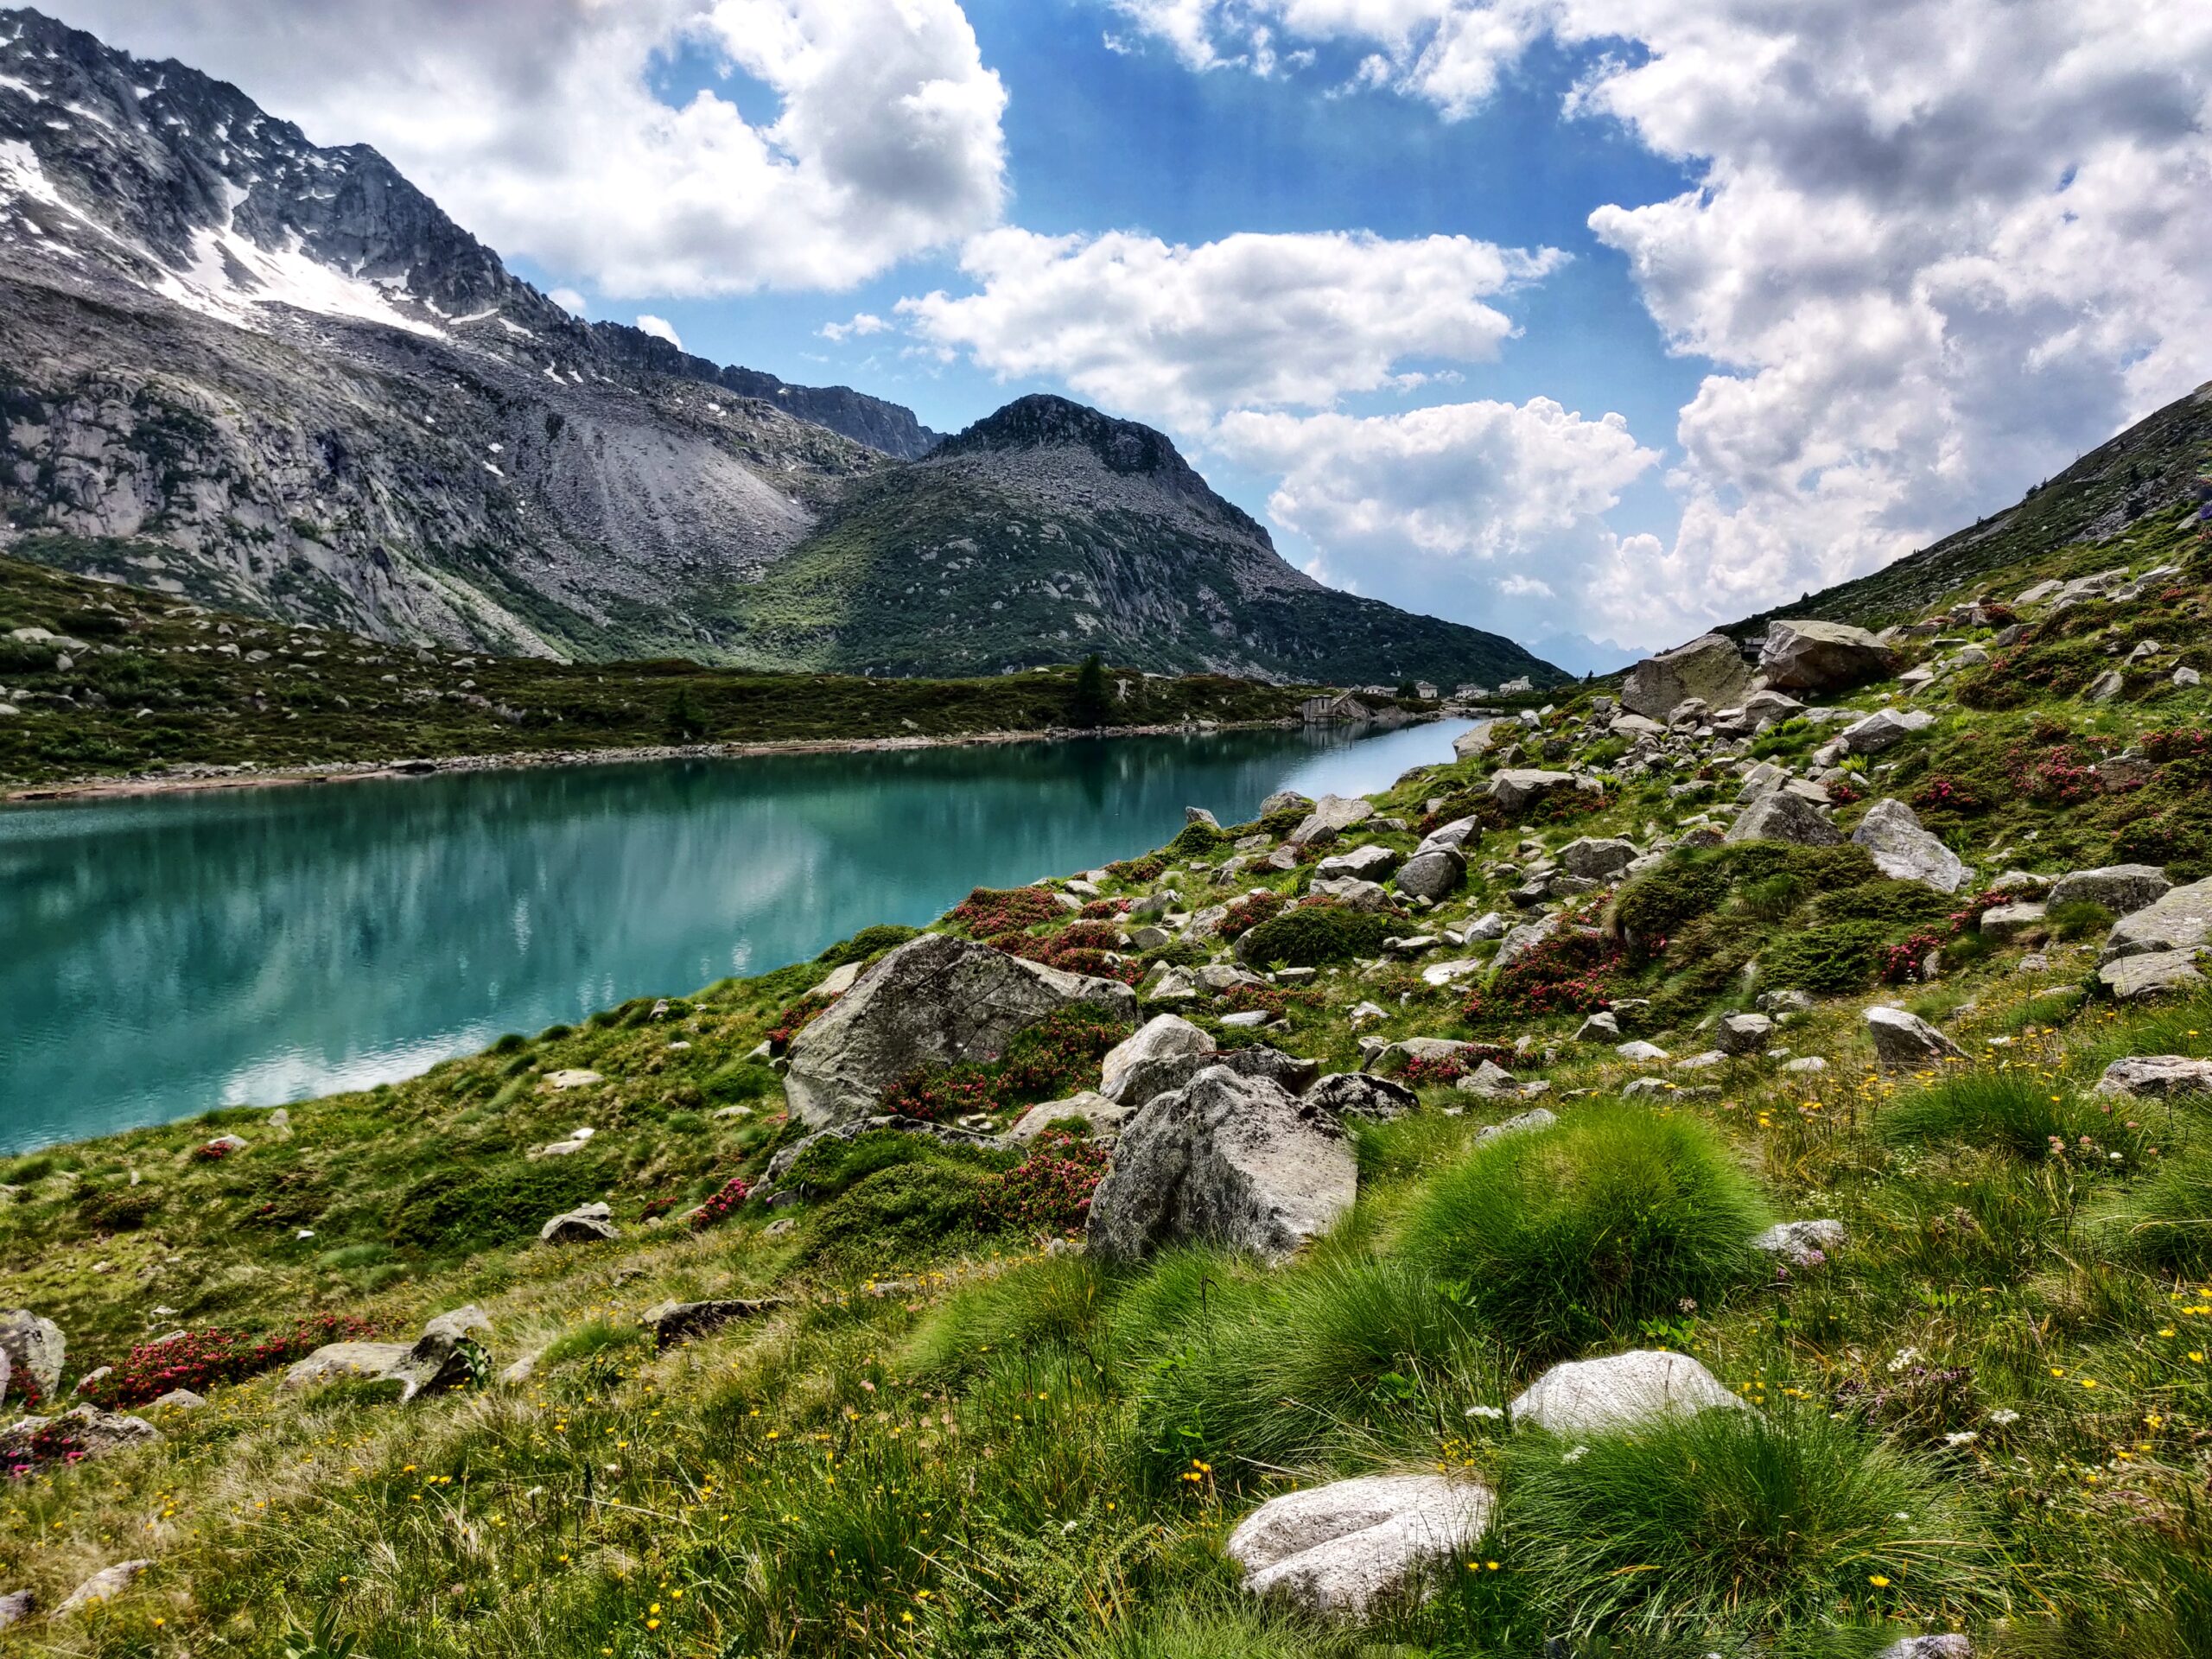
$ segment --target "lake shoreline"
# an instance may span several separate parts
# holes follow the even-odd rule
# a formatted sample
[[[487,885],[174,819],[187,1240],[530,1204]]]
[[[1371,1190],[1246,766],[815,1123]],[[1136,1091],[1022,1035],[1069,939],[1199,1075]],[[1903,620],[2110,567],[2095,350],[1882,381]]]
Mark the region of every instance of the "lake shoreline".
[[[404,779],[459,773],[685,760],[747,759],[792,754],[887,753],[1098,738],[1211,734],[1235,731],[1296,729],[1302,722],[1288,717],[1277,720],[1119,726],[1085,729],[1059,728],[948,734],[842,739],[809,739],[537,751],[331,763],[261,772],[248,763],[239,766],[192,766],[160,777],[87,778],[59,784],[27,785],[0,794],[0,804],[111,799],[174,793]],[[1425,724],[1442,717],[1441,713],[1408,715],[1395,724]]]

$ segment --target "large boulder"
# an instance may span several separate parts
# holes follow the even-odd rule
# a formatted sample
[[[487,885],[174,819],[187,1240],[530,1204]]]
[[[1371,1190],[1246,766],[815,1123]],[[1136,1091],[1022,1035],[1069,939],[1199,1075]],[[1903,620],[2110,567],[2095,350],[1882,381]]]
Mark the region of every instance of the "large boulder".
[[[414,1343],[347,1342],[324,1345],[289,1367],[280,1387],[296,1391],[347,1378],[395,1382],[403,1402],[421,1395],[465,1384],[485,1372],[487,1358],[483,1344],[493,1331],[489,1317],[473,1303],[432,1318]]]
[[[1821,808],[1797,794],[1783,790],[1761,796],[1740,812],[1727,831],[1724,840],[1730,842],[1759,840],[1769,840],[1809,846],[1840,845],[1845,838]]]
[[[1323,859],[1314,868],[1314,876],[1322,879],[1340,879],[1347,877],[1380,882],[1400,864],[1400,854],[1378,843],[1368,843]]]
[[[1869,631],[1851,625],[1812,620],[1779,620],[1770,622],[1761,648],[1758,669],[1770,687],[1788,691],[1831,691],[1850,688],[1886,676],[1892,664],[1889,652]]]
[[[1519,813],[1554,791],[1580,786],[1581,780],[1570,772],[1537,769],[1513,768],[1494,773],[1488,785],[1486,794],[1509,813]]]
[[[2094,903],[2122,918],[2149,906],[2171,891],[2174,885],[2161,868],[2140,864],[2125,864],[2070,873],[2058,878],[2044,896],[2048,904],[2061,906],[2081,902]]]
[[[1426,1563],[1459,1554],[1474,1544],[1487,1529],[1495,1503],[1491,1491],[1478,1484],[1430,1473],[1363,1477],[1284,1494],[1261,1506],[1239,1524],[1227,1541],[1228,1554],[1246,1570],[1245,1588],[1257,1594],[1277,1593],[1313,1611],[1357,1617],[1378,1597],[1405,1587]]]
[[[1483,754],[1491,745],[1495,734],[1510,728],[1510,722],[1497,720],[1483,720],[1453,739],[1454,759],[1464,761]]]
[[[1102,1061],[1099,1094],[1116,1103],[1141,1103],[1160,1090],[1147,1087],[1147,1073],[1165,1061],[1190,1055],[1212,1054],[1217,1046],[1213,1038],[1203,1029],[1170,1013],[1157,1016],[1108,1052]]]
[[[41,1398],[51,1401],[58,1393],[66,1353],[66,1340],[57,1324],[29,1310],[20,1308],[0,1313],[0,1377],[12,1377],[12,1386],[19,1394],[25,1392],[25,1383],[35,1385]],[[6,1394],[8,1384],[0,1383],[0,1397]]]
[[[2212,928],[2212,877],[2166,893],[2142,908],[2122,918],[2109,932],[2101,952],[2102,961],[2148,953],[2190,953],[2205,945]]]
[[[1270,1078],[1242,1077],[1224,1065],[1202,1069],[1185,1086],[1153,1098],[1126,1127],[1091,1202],[1087,1230],[1091,1251],[1108,1259],[1138,1260],[1173,1243],[1204,1241],[1279,1261],[1333,1224],[1353,1205],[1357,1167],[1350,1141],[1334,1113],[1298,1097]]]
[[[1302,845],[1325,832],[1335,834],[1366,820],[1373,812],[1372,804],[1364,799],[1327,794],[1313,805],[1312,811],[1291,832],[1287,839],[1294,844]]]
[[[2140,953],[2120,957],[2102,964],[2098,977],[2115,1000],[2125,1002],[2171,994],[2194,994],[2202,989],[2207,981],[2196,966],[2196,952],[2178,950]]]
[[[116,1452],[162,1440],[161,1431],[138,1416],[110,1412],[88,1402],[52,1418],[29,1415],[0,1430],[0,1465],[32,1462],[38,1455],[37,1444],[41,1435],[70,1444],[84,1459],[98,1459]]]
[[[1749,1055],[1763,1052],[1771,1041],[1775,1027],[1771,1018],[1763,1014],[1739,1013],[1725,1015],[1720,1020],[1715,1033],[1716,1046],[1723,1052],[1731,1055]]]
[[[1112,1019],[1135,1023],[1135,993],[1121,982],[1064,972],[949,936],[925,934],[894,950],[867,969],[846,995],[801,1031],[791,1044],[785,1091],[792,1117],[816,1128],[874,1114],[891,1084],[918,1069],[996,1059],[1014,1033],[1062,1009],[1085,1005]]]
[[[1735,643],[1726,636],[1712,632],[1641,662],[1630,671],[1620,692],[1620,702],[1636,715],[1662,721],[1672,709],[1688,698],[1701,698],[1712,708],[1736,707],[1751,684],[1751,672]]]
[[[1847,726],[1837,738],[1847,752],[1859,755],[1883,753],[1906,737],[1933,726],[1936,716],[1924,710],[1899,711],[1881,709]]]
[[[654,1333],[657,1350],[660,1351],[737,1320],[753,1319],[785,1305],[781,1299],[714,1299],[697,1301],[665,1301],[648,1309],[642,1317],[642,1324]]]
[[[1866,1009],[1865,1020],[1875,1047],[1878,1064],[1886,1070],[1911,1070],[1967,1058],[1955,1043],[1924,1020],[1900,1007],[1879,1006]]]
[[[1515,1426],[1530,1425],[1565,1437],[1630,1430],[1669,1418],[1693,1415],[1706,1409],[1738,1408],[1743,1404],[1700,1363],[1688,1355],[1663,1351],[1633,1351],[1605,1357],[1558,1364],[1545,1372],[1508,1407]]]
[[[1349,1117],[1389,1122],[1419,1107],[1419,1096],[1410,1089],[1389,1078],[1363,1073],[1338,1073],[1321,1077],[1303,1097],[1308,1103],[1336,1114],[1340,1118]]]
[[[2212,1061],[2177,1056],[2145,1056],[2123,1058],[2110,1063],[2092,1093],[2103,1096],[2168,1098],[2181,1096],[2212,1096]]]
[[[1849,839],[1866,849],[1880,871],[1895,880],[1917,881],[1945,894],[1955,893],[1972,874],[1961,859],[1921,824],[1912,809],[1903,801],[1885,798],[1873,804]]]
[[[1555,856],[1560,866],[1573,875],[1602,881],[1617,880],[1638,855],[1634,843],[1623,838],[1580,837],[1562,847]]]
[[[1401,893],[1436,902],[1458,890],[1465,882],[1465,859],[1455,847],[1439,847],[1415,854],[1397,873],[1395,886]]]
[[[538,1238],[543,1244],[557,1245],[612,1241],[619,1237],[619,1230],[612,1221],[610,1207],[603,1202],[593,1202],[550,1218],[542,1225]]]

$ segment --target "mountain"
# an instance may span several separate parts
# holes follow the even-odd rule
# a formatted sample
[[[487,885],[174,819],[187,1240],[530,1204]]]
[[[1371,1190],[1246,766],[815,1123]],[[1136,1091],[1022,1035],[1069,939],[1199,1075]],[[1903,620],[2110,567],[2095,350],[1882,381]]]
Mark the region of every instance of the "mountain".
[[[1501,638],[1324,590],[1280,561],[1262,527],[1213,494],[1161,435],[1057,400],[1025,400],[944,445],[906,410],[844,387],[813,388],[699,358],[631,327],[579,321],[523,280],[369,147],[321,148],[235,89],[174,61],[143,62],[30,10],[0,11],[0,503],[11,554],[226,607],[386,637],[578,659],[672,655],[757,666],[868,668],[897,674],[990,671],[1108,649],[1119,662],[1297,678],[1478,680],[1556,672]]]
[[[1974,585],[2012,575],[2031,561],[2074,543],[2107,543],[2195,497],[2199,470],[2212,458],[2212,383],[2206,383],[2108,441],[2056,476],[2029,490],[2019,503],[1869,575],[1747,618],[1721,631],[1747,641],[1763,635],[1770,619],[1803,617],[1849,622],[1877,629],[1910,619]]]
[[[1053,396],[1027,396],[941,444],[918,464],[877,471],[848,487],[818,530],[766,571],[752,599],[744,647],[766,661],[793,657],[855,672],[995,672],[1099,652],[1114,662],[1162,672],[1190,666],[1260,677],[1299,677],[1339,683],[1409,678],[1491,683],[1521,675],[1553,682],[1559,672],[1505,639],[1328,589],[1282,561],[1262,525],[1213,492],[1161,433]]]

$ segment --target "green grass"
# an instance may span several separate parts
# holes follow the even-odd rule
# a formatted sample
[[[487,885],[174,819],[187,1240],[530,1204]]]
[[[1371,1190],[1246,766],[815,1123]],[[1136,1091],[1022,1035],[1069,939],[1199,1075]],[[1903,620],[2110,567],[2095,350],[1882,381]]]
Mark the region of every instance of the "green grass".
[[[1936,1141],[1999,1147],[2016,1157],[2032,1160],[2049,1156],[2053,1141],[2071,1146],[2084,1135],[2103,1137],[2112,1128],[2110,1117],[2066,1088],[2057,1087],[2028,1071],[1974,1071],[1947,1077],[1902,1098],[1885,1109],[1880,1124],[1882,1135],[1894,1143]]]
[[[1708,1411],[1624,1435],[1516,1438],[1502,1461],[1497,1548],[1528,1579],[1529,1592],[1564,1631],[1711,1640],[1753,1635],[1784,1640],[1823,1627],[1895,1620],[1901,1630],[1939,1630],[2006,1611],[1996,1541],[1982,1517],[1941,1472],[1819,1411]]]
[[[1746,1275],[1754,1257],[1748,1241],[1766,1224],[1766,1204],[1726,1146],[1704,1123],[1686,1115],[1658,1116],[1639,1107],[1581,1107],[1554,1129],[1500,1136],[1432,1181],[1408,1217],[1403,1247],[1410,1258],[1516,1351],[1535,1358],[1559,1356],[1649,1318],[1719,1297]]]

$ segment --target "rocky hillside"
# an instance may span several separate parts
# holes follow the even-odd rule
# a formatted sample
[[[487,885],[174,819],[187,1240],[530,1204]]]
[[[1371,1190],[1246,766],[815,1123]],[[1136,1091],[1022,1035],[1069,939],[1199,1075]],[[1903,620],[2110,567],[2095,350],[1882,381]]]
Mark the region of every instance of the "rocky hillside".
[[[1719,658],[1639,665],[1635,709],[1590,688],[1487,728],[1372,799],[1274,798],[1252,823],[1192,823],[1157,854],[967,899],[925,931],[872,928],[810,963],[612,1008],[367,1093],[228,1111],[0,1164],[0,1345],[24,1414],[0,1431],[0,1622],[31,1651],[521,1658],[550,1652],[1452,1659],[1584,1654],[1915,1659],[2212,1652],[2212,563],[2179,507],[1902,619],[1886,639],[1821,619],[1778,618],[1750,668]]]
[[[958,458],[902,473],[938,441],[908,410],[842,387],[812,388],[698,358],[630,327],[581,322],[534,289],[368,147],[320,148],[234,89],[175,62],[143,63],[33,11],[0,11],[0,506],[14,530],[55,531],[15,551],[226,607],[404,641],[583,659],[673,654],[753,666],[955,674],[1071,659],[1095,647],[1147,668],[1344,680],[1492,680],[1548,669],[1497,637],[1323,591],[1281,564],[1258,527],[1220,502],[1154,433],[1157,467],[1069,468],[1088,440],[1030,430],[1013,410],[975,428]]]
[[[748,601],[745,641],[767,660],[794,657],[853,671],[909,673],[927,664],[982,674],[1101,651],[1114,660],[1161,672],[1195,664],[1218,673],[1347,683],[1427,679],[1446,687],[1530,677],[1538,685],[1560,682],[1560,672],[1503,638],[1325,588],[1282,561],[1263,527],[1213,492],[1160,432],[1051,396],[1029,396],[947,440],[919,464],[880,471],[848,488],[817,531],[769,571]]]

